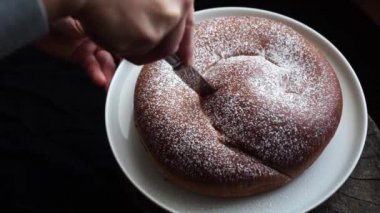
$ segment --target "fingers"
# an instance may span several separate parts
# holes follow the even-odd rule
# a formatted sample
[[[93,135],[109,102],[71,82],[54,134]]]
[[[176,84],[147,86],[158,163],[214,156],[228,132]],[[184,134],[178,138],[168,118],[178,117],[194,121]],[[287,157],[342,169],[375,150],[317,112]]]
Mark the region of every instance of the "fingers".
[[[116,67],[115,61],[112,55],[108,52],[104,50],[98,50],[95,54],[95,56],[100,66],[100,68],[105,78],[105,83],[104,85],[107,90],[109,86],[115,71]]]
[[[177,51],[179,47],[179,43],[180,43],[183,37],[185,29],[186,17],[183,17],[179,24],[162,40],[162,41],[159,45],[148,52],[148,53],[140,55],[124,55],[125,58],[131,62],[139,65],[147,63],[161,59],[169,55],[173,54]]]
[[[173,30],[168,33],[160,42],[157,46],[153,48],[149,51],[143,54],[123,54],[124,57],[131,62],[139,65],[155,61],[163,58],[167,56],[175,53],[179,51],[180,56],[186,64],[191,64],[192,58],[192,44],[193,22],[193,1],[189,0],[182,0],[185,1],[184,8],[185,11],[180,21]]]
[[[193,0],[131,0],[127,1],[119,0],[111,0],[107,1],[99,0],[87,1],[72,17],[78,18],[80,22],[76,19],[68,17],[58,21],[53,24],[54,31],[63,37],[75,40],[73,51],[71,60],[82,65],[96,84],[103,86],[109,85],[111,78],[116,67],[115,60],[111,54],[99,48],[102,47],[116,55],[122,55],[132,62],[138,64],[143,64],[155,61],[165,57],[178,51],[178,53],[185,63],[191,63],[192,53],[192,48],[191,44],[193,25]],[[92,40],[85,36],[89,35]]]
[[[142,23],[145,23],[140,34],[142,33],[140,46],[136,48],[139,53],[141,55],[150,52],[158,46],[168,35],[175,31],[178,31],[178,26],[180,26],[183,19],[183,14],[186,9],[186,5],[182,1],[184,0],[150,0],[152,9],[150,13],[143,13],[142,19],[147,19]]]
[[[97,50],[98,46],[93,42],[87,38],[88,39],[83,40],[76,48],[76,49],[71,56],[71,59],[73,62],[80,63],[88,56],[91,55],[93,55],[96,50]]]
[[[192,27],[185,26],[192,23],[189,17],[193,7],[193,0],[128,0],[130,1],[114,0],[104,1],[98,0],[87,1],[83,8],[75,15],[81,22],[90,38],[103,48],[116,55],[122,55],[132,62],[138,64],[148,63],[164,57],[177,51],[179,47],[187,61],[191,61],[190,46],[191,35],[184,36],[187,32],[191,32]]]
[[[91,56],[87,56],[82,63],[82,65],[90,77],[93,82],[97,85],[101,87],[105,87],[106,85],[106,79],[104,74],[101,69],[101,65],[98,63],[97,58],[93,55],[89,55]]]
[[[112,55],[108,52],[99,48],[97,45],[90,40],[87,40],[81,44],[73,55],[72,61],[81,64],[85,70],[92,81],[98,86],[108,88],[109,85],[114,73],[116,66],[115,61]]]
[[[157,46],[166,35],[170,31],[176,26],[182,17],[183,9],[183,0],[110,0],[106,1],[100,0],[87,1],[86,6],[84,6],[76,16],[81,22],[85,29],[87,34],[97,43],[105,49],[110,51],[115,54],[145,54]]]
[[[107,89],[113,76],[116,66],[115,60],[110,53],[102,49],[85,35],[84,31],[79,21],[71,17],[67,17],[54,22],[51,26],[50,34],[45,36],[36,42],[36,46],[51,55],[63,59],[80,64],[85,70],[92,81],[97,85],[101,87],[105,87]]]
[[[192,65],[193,61],[193,46],[192,42],[194,31],[194,6],[192,3],[189,9],[186,19],[185,27],[185,31],[179,46],[178,53],[179,56],[186,65]]]

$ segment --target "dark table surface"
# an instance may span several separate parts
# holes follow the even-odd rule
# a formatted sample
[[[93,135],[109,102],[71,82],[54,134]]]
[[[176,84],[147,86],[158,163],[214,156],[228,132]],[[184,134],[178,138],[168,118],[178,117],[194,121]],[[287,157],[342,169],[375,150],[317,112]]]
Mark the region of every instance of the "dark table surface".
[[[81,68],[50,57],[30,47],[26,47],[0,61],[0,212],[123,212],[127,211],[140,212],[162,211],[139,192],[122,173],[113,156],[107,141],[104,120],[104,108],[106,92],[92,84]],[[379,55],[379,29],[352,1],[308,1],[294,0],[280,1],[258,0],[234,0],[232,1],[196,1],[196,9],[224,6],[242,6],[259,8],[278,12],[296,19],[315,29],[337,46],[353,67],[361,82],[366,96],[369,112],[375,122],[380,123],[380,85],[377,78]],[[368,149],[374,160],[368,161],[371,166],[368,170],[374,174],[369,176],[365,174],[347,182],[353,188],[367,190],[355,181],[362,179],[370,183],[369,188],[379,189],[379,137]],[[341,206],[350,207],[351,200],[342,204],[343,195],[338,195],[341,191],[314,211],[317,212],[348,211]],[[378,190],[375,190],[375,195],[370,194],[363,197],[353,197],[364,210],[380,212],[380,201]],[[352,195],[352,189],[342,188],[344,194]],[[376,131],[375,123],[371,123]]]

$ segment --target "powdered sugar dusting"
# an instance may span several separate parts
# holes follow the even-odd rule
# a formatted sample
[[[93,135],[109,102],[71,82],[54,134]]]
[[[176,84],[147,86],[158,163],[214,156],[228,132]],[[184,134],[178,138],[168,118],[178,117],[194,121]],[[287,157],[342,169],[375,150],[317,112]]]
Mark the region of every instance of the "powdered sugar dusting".
[[[311,45],[298,34],[285,25],[264,19],[248,17],[228,17],[205,21],[197,25],[194,42],[195,48],[195,59],[194,66],[218,92],[200,100],[199,96],[177,77],[168,64],[160,61],[144,67],[141,73],[136,87],[135,104],[135,119],[147,147],[155,158],[176,174],[189,180],[201,182],[236,183],[281,178],[286,182],[287,177],[277,171],[290,175],[298,173],[298,168],[313,157],[313,153],[325,146],[334,133],[340,118],[341,104],[341,95],[338,81],[326,59]]]
[[[138,124],[144,124],[143,129],[147,130],[146,134],[148,138],[154,138],[154,142],[147,144],[149,148],[165,165],[174,170],[179,169],[183,175],[192,180],[201,180],[204,182],[210,182],[231,183],[237,181],[250,181],[267,176],[269,177],[277,172],[263,165],[253,158],[247,156],[240,152],[227,147],[220,143],[218,133],[211,124],[210,120],[202,111],[200,101],[197,95],[191,90],[172,72],[168,66],[167,70],[165,64],[161,64],[160,69],[155,67],[141,75],[150,75],[136,88],[139,95],[135,97],[137,103],[140,103],[136,107],[138,112],[142,111],[143,115],[136,117]],[[140,93],[141,88],[144,92]],[[224,159],[222,162],[220,158]]]

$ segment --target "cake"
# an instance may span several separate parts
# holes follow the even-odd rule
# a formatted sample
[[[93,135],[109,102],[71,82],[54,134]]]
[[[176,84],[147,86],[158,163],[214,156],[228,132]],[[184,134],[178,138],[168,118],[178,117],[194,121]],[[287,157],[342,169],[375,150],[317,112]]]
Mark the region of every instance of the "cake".
[[[173,71],[169,64],[161,60],[143,67],[136,84],[134,102],[134,120],[143,145],[160,172],[170,181],[189,190],[210,196],[227,197],[238,197],[251,195],[272,190],[282,186],[301,174],[315,161],[333,137],[338,126],[342,111],[342,93],[338,79],[331,65],[321,51],[303,36],[285,24],[264,18],[237,16],[210,19],[196,24],[194,39],[194,67],[216,91],[203,98],[186,85]]]

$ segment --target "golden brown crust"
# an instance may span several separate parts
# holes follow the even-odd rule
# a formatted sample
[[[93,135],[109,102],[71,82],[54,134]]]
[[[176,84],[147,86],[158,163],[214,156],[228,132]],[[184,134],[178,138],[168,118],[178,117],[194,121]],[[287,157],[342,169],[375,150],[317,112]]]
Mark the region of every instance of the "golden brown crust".
[[[135,121],[145,147],[164,175],[174,182],[190,190],[209,195],[226,197],[245,196],[271,190],[283,185],[301,173],[312,164],[332,138],[339,123],[342,110],[342,95],[338,80],[331,66],[321,52],[294,30],[280,23],[261,18],[247,17],[225,17],[202,22],[196,26],[195,44],[195,67],[217,91],[202,99],[175,75],[168,64],[160,62],[144,66],[137,81],[135,93]]]

